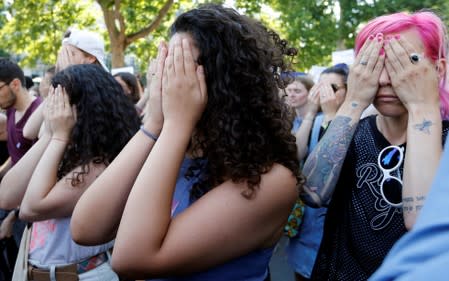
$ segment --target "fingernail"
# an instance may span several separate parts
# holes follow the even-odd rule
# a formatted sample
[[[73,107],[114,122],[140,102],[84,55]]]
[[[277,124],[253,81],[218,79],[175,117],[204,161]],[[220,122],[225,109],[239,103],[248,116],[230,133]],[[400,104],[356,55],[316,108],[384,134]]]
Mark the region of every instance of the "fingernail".
[[[371,35],[367,38],[372,41],[373,39],[374,41],[374,35]]]
[[[378,38],[383,37],[383,34],[381,33],[377,33],[376,36]]]
[[[398,34],[394,35],[394,37],[397,41],[398,40],[401,38],[400,35],[401,34]]]
[[[384,48],[381,48],[379,54],[381,56],[382,56],[386,53],[385,52]]]

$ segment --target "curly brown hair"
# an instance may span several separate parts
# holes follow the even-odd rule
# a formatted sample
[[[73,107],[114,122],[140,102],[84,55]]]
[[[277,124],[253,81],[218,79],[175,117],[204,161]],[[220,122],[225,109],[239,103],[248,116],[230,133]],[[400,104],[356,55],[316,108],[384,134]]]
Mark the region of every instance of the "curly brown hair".
[[[71,137],[58,169],[58,179],[62,178],[75,168],[81,165],[81,172],[73,172],[70,178],[73,187],[84,181],[84,175],[88,173],[90,163],[102,163],[106,165],[112,162],[125,145],[138,130],[140,125],[140,120],[132,102],[125,96],[119,83],[107,72],[100,66],[92,64],[70,66],[56,74],[52,80],[52,87],[59,85],[64,87],[69,97],[70,104],[76,106],[77,116],[77,121],[71,133]]]
[[[296,55],[296,49],[292,48],[273,31],[269,30],[259,22],[240,14],[233,9],[213,4],[208,4],[180,15],[170,28],[170,37],[177,33],[189,33],[200,51],[198,63],[204,67],[208,96],[208,102],[205,110],[196,127],[195,133],[197,141],[191,145],[192,151],[200,151],[206,160],[205,175],[192,187],[191,198],[196,199],[216,186],[229,179],[235,182],[246,182],[249,189],[241,194],[249,199],[260,184],[262,174],[267,173],[275,163],[279,163],[291,170],[298,180],[298,187],[301,188],[304,181],[300,171],[295,138],[291,133],[292,124],[287,116],[288,111],[278,94],[279,88],[284,88],[285,84],[279,75],[288,68],[288,64],[284,59],[286,55],[291,56]]]

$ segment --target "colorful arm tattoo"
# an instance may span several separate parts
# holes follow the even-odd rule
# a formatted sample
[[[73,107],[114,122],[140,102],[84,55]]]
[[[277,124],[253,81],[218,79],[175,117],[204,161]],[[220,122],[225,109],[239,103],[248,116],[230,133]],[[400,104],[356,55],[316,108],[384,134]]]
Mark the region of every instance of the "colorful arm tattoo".
[[[332,122],[325,134],[307,159],[304,165],[303,172],[306,178],[306,183],[301,197],[309,206],[320,207],[327,204],[331,198],[340,175],[341,170],[350,144],[358,122],[354,122],[350,117],[342,116],[337,116]]]

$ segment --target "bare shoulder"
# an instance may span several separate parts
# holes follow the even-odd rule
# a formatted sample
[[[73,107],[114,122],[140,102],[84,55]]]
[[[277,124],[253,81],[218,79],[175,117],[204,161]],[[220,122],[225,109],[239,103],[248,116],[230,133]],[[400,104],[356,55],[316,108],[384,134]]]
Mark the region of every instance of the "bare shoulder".
[[[291,201],[294,202],[298,196],[297,179],[291,170],[284,166],[280,164],[274,164],[270,171],[263,175],[260,187],[261,196],[267,196],[276,198],[280,200],[287,199],[287,201]]]

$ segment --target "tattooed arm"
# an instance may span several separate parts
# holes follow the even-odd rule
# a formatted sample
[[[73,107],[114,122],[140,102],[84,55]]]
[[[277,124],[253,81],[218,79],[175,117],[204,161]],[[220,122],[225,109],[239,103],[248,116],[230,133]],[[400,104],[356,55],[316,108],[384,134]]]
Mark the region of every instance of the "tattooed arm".
[[[371,103],[378,89],[378,81],[384,64],[385,58],[384,54],[379,55],[383,42],[383,37],[380,33],[375,41],[373,37],[366,41],[356,58],[348,76],[348,91],[344,102],[338,110],[335,118],[320,141],[304,163],[303,173],[306,177],[306,183],[301,197],[307,204],[313,207],[319,207],[327,204],[332,196],[337,182],[351,141],[358,123],[363,112]]]
[[[438,108],[432,107],[427,110],[422,105],[419,110],[413,111],[409,111],[409,118],[407,132],[407,147],[405,155],[403,183],[403,210],[404,222],[407,229],[412,228],[420,211],[424,204],[425,199],[432,183],[442,152],[442,122]]]
[[[440,112],[439,80],[446,76],[446,62],[444,58],[433,62],[425,57],[416,64],[412,63],[408,54],[418,51],[416,42],[409,42],[401,35],[384,47],[388,58],[385,62],[385,66],[390,78],[391,83],[396,94],[408,112],[407,135],[407,149],[405,156],[402,194],[404,223],[407,229],[412,228],[423,205],[438,166],[442,151],[442,124]]]
[[[337,182],[350,144],[364,107],[355,102],[345,102],[338,111],[335,118],[330,125],[325,134],[307,159],[304,165],[303,173],[306,177],[306,182],[303,193],[301,195],[302,199],[309,205],[313,207],[320,207],[327,204],[331,198]]]

